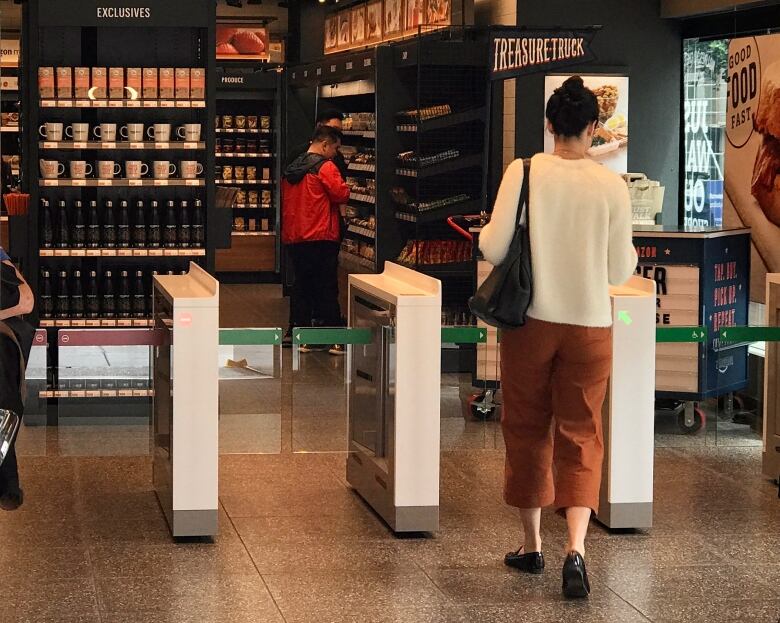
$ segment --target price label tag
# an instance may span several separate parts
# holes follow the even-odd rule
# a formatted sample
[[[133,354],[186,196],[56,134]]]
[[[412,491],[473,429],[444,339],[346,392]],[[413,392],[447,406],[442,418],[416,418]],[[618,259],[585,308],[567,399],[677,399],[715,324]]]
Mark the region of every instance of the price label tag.
[[[84,249],[75,249],[71,251],[70,255],[73,257],[85,257],[86,255],[86,250]]]
[[[316,71],[317,76],[321,76],[322,74],[322,68],[318,67]]]
[[[81,398],[86,397],[86,392],[83,390],[73,390],[70,392],[70,396],[76,398]]]
[[[364,60],[364,64],[363,62],[364,67],[370,67],[372,64],[372,59],[368,58],[367,58],[365,59]]]
[[[116,326],[116,321],[114,320],[109,319],[105,319],[100,321],[102,327],[112,327]]]
[[[85,327],[86,325],[86,321],[77,319],[72,321],[71,322],[71,326],[76,327]]]
[[[142,104],[143,108],[155,108],[159,107],[159,104],[157,100],[144,100]]]
[[[42,179],[41,181],[43,186],[58,186],[59,184],[59,180],[53,179]]]
[[[101,325],[101,321],[99,320],[86,320],[85,322],[85,326],[88,327],[100,327]]]
[[[51,108],[56,107],[56,101],[54,100],[41,100],[39,105],[43,108]]]
[[[133,255],[133,251],[129,249],[119,249],[117,253],[118,257],[130,257]]]
[[[76,107],[83,108],[90,108],[92,103],[91,100],[77,100],[75,103]]]
[[[175,101],[169,100],[160,100],[159,103],[159,107],[164,108],[174,108],[176,104]]]
[[[130,142],[129,144],[129,148],[132,149],[144,149],[144,143],[142,142]]]
[[[107,108],[108,106],[108,101],[106,100],[93,100],[92,103],[92,107],[97,108]]]
[[[128,100],[126,103],[128,108],[140,108],[141,104],[140,100]]]
[[[86,397],[92,398],[96,398],[101,397],[101,391],[99,390],[86,390],[85,393]]]
[[[117,326],[120,327],[132,327],[132,320],[128,319],[120,319],[118,320],[117,321]]]
[[[336,71],[336,66],[335,64],[330,66],[330,71],[331,73],[335,73]]]
[[[114,257],[117,255],[117,251],[114,249],[101,249],[101,256],[108,257]]]
[[[73,144],[73,148],[76,149],[86,149],[88,148],[88,144],[87,142],[79,141],[74,141]]]
[[[43,144],[42,145],[44,149],[54,149],[58,147],[58,143],[56,142],[43,142]]]
[[[113,184],[113,180],[109,179],[98,179],[97,182],[98,182],[98,186],[103,187],[112,186]]]
[[[170,147],[170,143],[168,142],[159,142],[155,143],[155,148],[158,149],[169,149]]]
[[[100,392],[100,396],[103,397],[114,397],[117,395],[116,390],[101,390]]]
[[[135,397],[146,397],[150,395],[149,390],[145,390],[137,389],[136,390],[132,390],[132,396]]]
[[[69,257],[71,253],[69,249],[62,249],[60,250],[55,250],[55,256],[62,257]]]
[[[139,179],[130,179],[126,181],[128,181],[128,185],[132,187],[136,187],[143,186],[143,180]]]
[[[168,180],[160,179],[154,179],[153,182],[153,186],[157,187],[168,186]]]
[[[346,62],[345,66],[346,68],[346,70],[352,70],[353,68],[353,63],[351,60],[350,62]]]
[[[72,100],[59,100],[58,103],[58,107],[65,108],[70,108],[74,107],[74,101]]]
[[[89,257],[97,257],[101,256],[101,251],[98,249],[90,249],[86,250],[86,256]]]
[[[186,100],[182,101],[183,100],[177,100],[174,105],[178,108],[190,108],[192,107],[191,102]]]
[[[162,249],[149,249],[148,251],[148,255],[151,256],[155,256],[160,257],[158,256],[163,256],[164,254]]]
[[[67,390],[57,390],[53,392],[55,398],[64,398],[68,397],[69,393]]]
[[[184,142],[182,146],[183,146],[184,149],[197,149],[198,147],[198,143],[196,142]]]
[[[189,179],[185,180],[185,185],[188,186],[199,186],[202,184],[202,180],[196,179]]]
[[[73,179],[72,182],[72,186],[77,187],[84,187],[88,184],[86,179]]]
[[[109,100],[108,105],[109,108],[121,108],[125,107],[125,102],[122,100]]]
[[[64,327],[68,327],[70,326],[70,322],[66,320],[56,320],[54,324],[56,328],[57,327],[60,328]]]
[[[135,256],[139,257],[143,256],[147,256],[148,254],[147,250],[143,249],[136,249],[132,250],[132,255]]]
[[[116,142],[103,142],[102,144],[102,148],[105,149],[116,149],[117,145]]]
[[[206,106],[206,102],[201,100],[196,100],[198,101],[192,101],[191,104],[192,108],[205,108]]]
[[[118,395],[121,397],[132,397],[134,392],[131,390],[123,389],[118,391]]]

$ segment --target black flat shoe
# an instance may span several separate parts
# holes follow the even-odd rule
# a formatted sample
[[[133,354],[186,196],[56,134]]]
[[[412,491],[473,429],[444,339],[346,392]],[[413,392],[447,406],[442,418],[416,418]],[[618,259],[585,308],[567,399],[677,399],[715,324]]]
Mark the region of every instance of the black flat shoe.
[[[534,552],[526,554],[521,553],[523,548],[521,548],[515,552],[506,553],[504,560],[504,564],[527,573],[535,574],[539,574],[543,573],[545,565],[543,554],[540,552]]]
[[[0,509],[7,511],[15,511],[23,504],[23,493],[22,489],[18,489],[17,492],[4,494],[0,498]]]
[[[562,588],[564,596],[569,599],[586,598],[590,592],[590,587],[584,559],[578,552],[574,551],[568,554],[563,566],[563,583]]]

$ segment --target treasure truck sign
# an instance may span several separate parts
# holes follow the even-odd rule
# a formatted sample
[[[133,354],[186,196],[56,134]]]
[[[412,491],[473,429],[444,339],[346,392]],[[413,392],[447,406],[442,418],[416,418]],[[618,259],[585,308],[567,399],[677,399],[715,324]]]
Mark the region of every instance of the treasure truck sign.
[[[528,74],[544,72],[568,66],[592,61],[596,58],[591,48],[591,42],[598,28],[594,27],[589,29],[575,30],[549,30],[507,29],[495,30],[491,35],[491,79],[506,79]]]

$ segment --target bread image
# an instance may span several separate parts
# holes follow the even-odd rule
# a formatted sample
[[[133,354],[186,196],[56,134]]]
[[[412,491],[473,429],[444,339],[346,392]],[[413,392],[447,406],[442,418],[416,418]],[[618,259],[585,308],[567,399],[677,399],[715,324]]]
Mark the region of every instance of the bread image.
[[[757,153],[751,184],[751,191],[767,218],[775,225],[780,227],[780,62],[770,65],[765,71],[759,108],[754,117],[754,127],[763,137],[763,142]]]
[[[233,37],[230,43],[242,54],[251,55],[259,55],[264,53],[266,49],[264,41],[254,32],[248,30],[244,30],[236,33]]]
[[[222,43],[217,46],[216,53],[220,55],[238,55],[239,53],[235,47],[229,43]]]

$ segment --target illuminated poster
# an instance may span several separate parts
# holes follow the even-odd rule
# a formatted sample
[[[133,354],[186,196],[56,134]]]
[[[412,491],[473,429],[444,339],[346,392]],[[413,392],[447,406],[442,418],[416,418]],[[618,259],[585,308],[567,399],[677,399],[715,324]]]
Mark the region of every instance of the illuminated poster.
[[[217,59],[224,60],[265,60],[269,58],[269,42],[267,28],[260,26],[250,26],[243,24],[217,24],[216,35],[216,49]]]
[[[582,75],[585,85],[596,93],[599,105],[599,125],[594,136],[593,144],[588,153],[590,158],[620,174],[628,173],[629,91],[629,78],[624,76]],[[555,90],[561,86],[571,75],[555,75],[545,76],[545,102],[549,101]],[[552,153],[554,149],[554,136],[546,130],[546,119],[545,122],[545,153]]]

